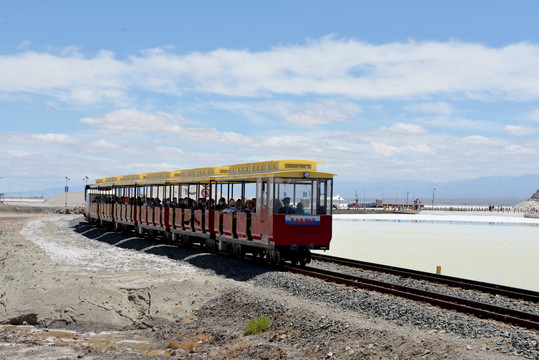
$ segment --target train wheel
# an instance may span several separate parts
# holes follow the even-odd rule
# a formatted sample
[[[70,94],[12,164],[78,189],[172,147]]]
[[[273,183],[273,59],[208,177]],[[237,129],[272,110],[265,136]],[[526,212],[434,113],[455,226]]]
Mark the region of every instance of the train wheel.
[[[258,250],[253,250],[253,257],[254,261],[259,262],[263,260],[264,254],[262,251]]]
[[[243,257],[243,250],[241,244],[232,244],[232,253],[234,257],[241,258]]]
[[[205,245],[208,251],[212,253],[216,253],[216,247],[215,240],[214,240],[210,238],[206,239]]]
[[[183,236],[181,242],[182,246],[186,248],[191,248],[192,244],[191,238],[188,236]]]
[[[311,255],[309,250],[303,250],[299,255],[299,263],[301,267],[303,267],[308,263],[310,263],[311,259]]]
[[[300,264],[300,255],[297,251],[293,251],[290,255],[290,260],[292,264],[296,266]]]
[[[268,264],[272,264],[273,258],[273,250],[265,250],[265,259]]]
[[[281,254],[279,250],[273,250],[272,263],[275,265],[280,265],[282,261]]]

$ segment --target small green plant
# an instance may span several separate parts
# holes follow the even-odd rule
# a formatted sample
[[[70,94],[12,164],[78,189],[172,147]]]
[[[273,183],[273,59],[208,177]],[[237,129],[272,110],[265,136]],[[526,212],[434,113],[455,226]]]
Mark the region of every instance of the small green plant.
[[[271,323],[269,319],[265,317],[259,317],[255,319],[252,319],[245,325],[244,330],[245,335],[253,334],[257,334],[268,329]]]

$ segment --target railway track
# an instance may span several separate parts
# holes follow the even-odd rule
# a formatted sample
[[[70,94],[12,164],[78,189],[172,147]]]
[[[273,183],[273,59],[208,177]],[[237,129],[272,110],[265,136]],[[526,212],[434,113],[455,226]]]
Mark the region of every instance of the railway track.
[[[484,292],[505,297],[539,303],[539,293],[534,291],[495,284],[442,275],[437,275],[430,273],[408,269],[378,264],[326,255],[320,254],[312,254],[311,259],[319,261],[338,264],[356,268],[375,271],[416,279],[437,283],[459,288]]]
[[[486,319],[491,319],[523,327],[530,329],[539,330],[539,315],[479,302],[471,300],[410,287],[336,272],[327,270],[309,267],[300,267],[284,266],[285,269],[291,272],[321,279],[323,280],[356,288],[372,290],[434,305],[441,308],[453,310]]]

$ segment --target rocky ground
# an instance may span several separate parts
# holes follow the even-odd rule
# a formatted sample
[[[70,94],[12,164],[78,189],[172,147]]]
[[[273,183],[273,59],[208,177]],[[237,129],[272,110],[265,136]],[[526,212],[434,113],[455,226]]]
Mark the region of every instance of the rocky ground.
[[[80,215],[0,212],[0,325],[0,359],[156,359],[160,358],[217,359],[462,359],[533,358],[539,356],[538,333],[487,321],[480,320],[388,296],[364,291],[357,291],[223,257],[94,228],[85,223]],[[244,326],[251,318],[266,316],[272,322],[268,330],[256,335],[244,335]]]

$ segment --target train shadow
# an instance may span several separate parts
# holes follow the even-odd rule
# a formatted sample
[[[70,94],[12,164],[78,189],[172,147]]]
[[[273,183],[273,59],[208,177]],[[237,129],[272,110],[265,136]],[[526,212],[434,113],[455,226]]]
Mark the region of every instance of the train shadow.
[[[97,241],[120,248],[141,251],[158,256],[167,257],[172,260],[185,262],[202,270],[211,271],[218,275],[238,281],[247,281],[259,275],[269,272],[277,271],[262,264],[260,266],[241,260],[218,255],[206,252],[202,249],[183,248],[163,241],[135,236],[133,234],[121,233],[97,227],[88,223],[84,220],[75,222],[72,226],[74,231],[88,239]]]

